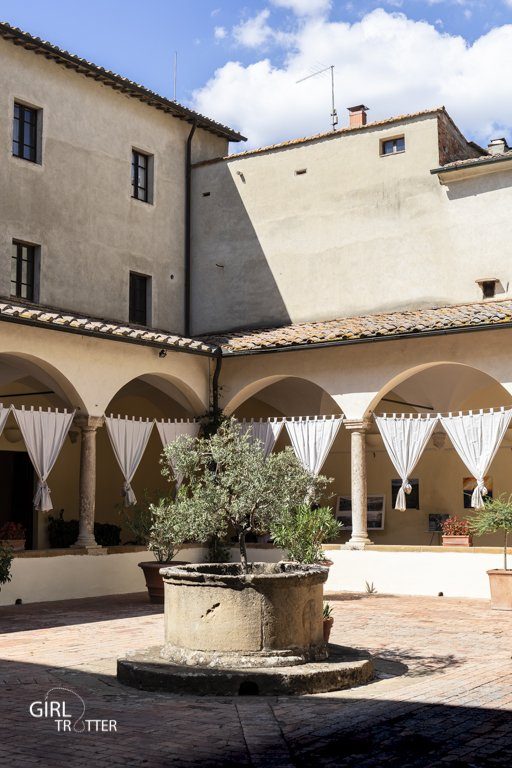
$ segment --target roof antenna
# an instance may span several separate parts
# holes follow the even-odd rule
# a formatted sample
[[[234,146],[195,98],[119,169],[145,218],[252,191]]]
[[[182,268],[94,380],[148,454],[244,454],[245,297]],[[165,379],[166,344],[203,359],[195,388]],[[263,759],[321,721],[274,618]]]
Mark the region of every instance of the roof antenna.
[[[335,106],[335,95],[334,74],[334,70],[335,66],[331,65],[309,75],[297,81],[296,80],[296,85],[318,75],[320,75],[330,70],[331,78],[331,91],[332,109],[331,116],[332,130],[336,131],[338,123],[338,117],[337,112]]]
[[[177,93],[177,68],[178,56],[177,51],[174,52],[173,69],[173,100],[176,101]]]

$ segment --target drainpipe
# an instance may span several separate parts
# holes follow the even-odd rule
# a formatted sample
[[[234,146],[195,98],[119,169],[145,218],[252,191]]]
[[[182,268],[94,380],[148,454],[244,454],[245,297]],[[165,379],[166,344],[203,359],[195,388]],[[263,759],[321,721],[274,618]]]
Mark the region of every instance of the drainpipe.
[[[215,368],[212,380],[212,417],[214,424],[217,424],[221,414],[219,406],[219,381],[222,365],[222,351],[219,346],[214,353],[215,361]]]
[[[198,123],[194,121],[187,140],[186,155],[185,211],[185,253],[184,276],[184,336],[190,336],[191,324],[191,178],[192,156],[192,141]]]

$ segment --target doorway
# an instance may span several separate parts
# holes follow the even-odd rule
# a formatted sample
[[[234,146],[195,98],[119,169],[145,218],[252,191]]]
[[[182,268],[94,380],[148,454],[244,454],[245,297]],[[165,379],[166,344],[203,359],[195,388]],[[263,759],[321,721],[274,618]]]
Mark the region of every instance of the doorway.
[[[34,470],[28,454],[23,451],[0,451],[0,526],[7,522],[14,522],[22,524],[26,530],[26,549],[34,549],[34,515],[33,506],[34,484]]]

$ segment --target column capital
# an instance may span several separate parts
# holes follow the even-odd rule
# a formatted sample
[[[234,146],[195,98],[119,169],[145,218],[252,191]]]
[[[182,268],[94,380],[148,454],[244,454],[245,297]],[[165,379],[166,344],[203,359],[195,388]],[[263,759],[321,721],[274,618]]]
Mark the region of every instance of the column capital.
[[[370,429],[371,425],[370,419],[366,418],[362,419],[344,419],[343,424],[346,429],[350,431],[357,432],[366,432]]]
[[[104,416],[91,416],[87,414],[77,414],[74,419],[74,424],[84,430],[96,430],[104,425]]]

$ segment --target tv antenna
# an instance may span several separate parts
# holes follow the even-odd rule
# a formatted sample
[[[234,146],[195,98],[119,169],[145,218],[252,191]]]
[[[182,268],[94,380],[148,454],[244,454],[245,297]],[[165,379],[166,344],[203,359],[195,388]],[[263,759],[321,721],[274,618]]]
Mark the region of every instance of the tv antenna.
[[[338,123],[338,117],[337,112],[335,106],[335,96],[334,73],[334,65],[331,65],[322,69],[296,81],[296,85],[309,79],[325,73],[330,70],[331,80],[331,90],[332,110],[331,114],[332,130],[335,131],[337,127]]]
[[[177,70],[178,56],[177,51],[174,52],[173,63],[173,100],[176,101],[177,91]]]

